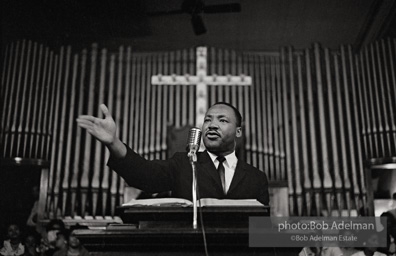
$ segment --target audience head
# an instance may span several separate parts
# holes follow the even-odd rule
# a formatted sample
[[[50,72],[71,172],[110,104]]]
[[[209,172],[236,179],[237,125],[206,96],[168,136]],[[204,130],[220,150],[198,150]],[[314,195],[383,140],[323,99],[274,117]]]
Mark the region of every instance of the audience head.
[[[57,233],[56,244],[55,243],[56,248],[60,249],[66,247],[68,243],[70,233],[69,232],[67,229],[63,229],[65,230],[62,230]]]
[[[15,241],[20,240],[21,236],[21,232],[19,226],[16,224],[10,224],[7,229],[7,234],[8,238],[12,241]]]
[[[38,255],[38,251],[37,251],[40,239],[39,238],[36,234],[32,232],[28,232],[25,237],[24,239],[25,251],[25,256],[34,256]]]
[[[47,235],[48,242],[49,242],[51,246],[55,246],[57,235],[58,232],[66,230],[65,229],[65,225],[63,221],[59,219],[54,219],[50,221],[46,227]]]
[[[35,247],[37,244],[39,240],[36,234],[35,234],[31,232],[30,232],[28,233],[27,233],[24,239],[24,244],[29,247]]]
[[[369,235],[368,239],[367,239],[365,244],[366,246],[365,251],[373,252],[377,251],[380,242],[379,237],[377,233],[373,233]]]
[[[63,230],[65,229],[65,225],[63,221],[60,219],[53,219],[47,224],[46,228],[47,232],[51,230]]]
[[[71,232],[68,241],[69,248],[70,247],[74,249],[77,249],[81,247],[81,243],[79,239],[75,236],[73,232]]]

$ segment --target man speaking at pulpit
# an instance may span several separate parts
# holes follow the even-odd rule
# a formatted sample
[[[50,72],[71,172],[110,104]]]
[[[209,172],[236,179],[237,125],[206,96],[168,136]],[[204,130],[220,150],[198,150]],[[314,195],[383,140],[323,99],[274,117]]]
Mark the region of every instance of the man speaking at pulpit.
[[[265,173],[243,161],[237,158],[235,154],[236,138],[242,137],[242,117],[239,111],[233,106],[224,102],[219,102],[211,106],[206,113],[202,127],[202,134],[205,151],[197,153],[197,182],[200,198],[235,199],[256,199],[264,205],[269,205],[268,181]],[[100,107],[104,115],[104,119],[86,115],[79,116],[77,120],[78,125],[86,130],[110,150],[110,158],[108,162],[109,167],[116,171],[129,185],[150,193],[155,193],[167,191],[171,191],[172,197],[192,200],[192,192],[191,187],[193,176],[189,159],[186,152],[178,152],[167,160],[147,160],[137,154],[120,140],[116,133],[116,124],[106,106],[103,103]]]

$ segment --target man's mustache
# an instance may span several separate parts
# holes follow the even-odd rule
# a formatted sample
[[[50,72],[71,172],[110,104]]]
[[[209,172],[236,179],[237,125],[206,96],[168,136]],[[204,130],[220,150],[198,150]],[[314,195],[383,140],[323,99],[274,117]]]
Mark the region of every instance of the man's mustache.
[[[217,131],[213,129],[210,129],[205,132],[205,136],[209,134],[214,134],[220,136],[220,135]]]

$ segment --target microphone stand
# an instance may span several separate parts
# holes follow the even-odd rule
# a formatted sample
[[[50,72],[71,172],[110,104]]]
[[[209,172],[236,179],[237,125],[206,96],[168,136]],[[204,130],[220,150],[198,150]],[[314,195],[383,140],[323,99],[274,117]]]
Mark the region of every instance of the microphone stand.
[[[197,185],[196,166],[197,159],[196,150],[192,149],[191,149],[188,155],[192,169],[192,174],[193,178],[192,185],[192,192],[193,210],[193,229],[197,229]]]

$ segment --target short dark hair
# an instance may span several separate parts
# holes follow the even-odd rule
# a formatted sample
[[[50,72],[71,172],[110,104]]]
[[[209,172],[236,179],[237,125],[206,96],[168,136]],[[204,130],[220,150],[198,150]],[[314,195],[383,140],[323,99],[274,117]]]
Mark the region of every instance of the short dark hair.
[[[57,237],[62,235],[66,241],[68,241],[71,234],[71,232],[67,229],[62,229],[64,230],[60,230],[57,234]]]
[[[237,108],[230,104],[226,102],[217,102],[212,105],[212,106],[219,105],[225,105],[233,109],[236,119],[236,123],[237,127],[241,127],[242,125],[242,120],[243,120],[242,116]]]
[[[46,231],[53,230],[63,230],[65,229],[65,225],[63,221],[60,219],[51,219],[49,223],[48,223],[46,227]]]

